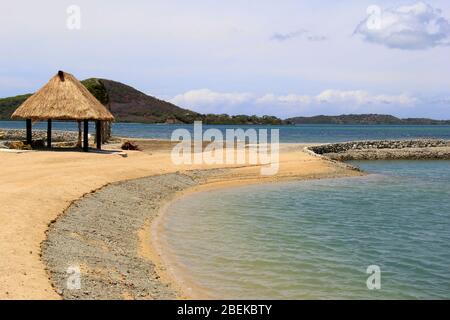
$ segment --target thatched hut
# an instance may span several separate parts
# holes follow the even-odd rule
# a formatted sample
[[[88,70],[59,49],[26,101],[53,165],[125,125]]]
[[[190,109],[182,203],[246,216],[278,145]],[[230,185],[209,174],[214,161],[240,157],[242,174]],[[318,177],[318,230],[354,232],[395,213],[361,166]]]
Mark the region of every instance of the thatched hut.
[[[52,120],[75,121],[84,123],[84,129],[83,150],[88,152],[88,137],[89,121],[96,121],[96,138],[97,148],[101,148],[101,131],[102,122],[107,121],[113,121],[114,117],[72,74],[59,71],[46,85],[33,95],[26,100],[12,115],[11,119],[25,119],[27,124],[27,143],[32,144],[32,122],[41,121],[48,121],[47,141],[47,146],[51,148],[51,136]]]

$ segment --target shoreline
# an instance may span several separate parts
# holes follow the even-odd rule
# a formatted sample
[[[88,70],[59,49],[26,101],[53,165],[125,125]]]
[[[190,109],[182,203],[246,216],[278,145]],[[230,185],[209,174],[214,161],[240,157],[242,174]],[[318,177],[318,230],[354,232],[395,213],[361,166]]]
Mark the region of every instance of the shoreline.
[[[347,175],[329,176],[301,179],[292,178],[279,181],[226,181],[196,185],[175,194],[173,198],[163,204],[154,218],[147,221],[145,226],[139,231],[142,236],[140,244],[151,260],[155,264],[158,273],[161,278],[179,293],[179,299],[200,300],[221,299],[221,297],[212,295],[205,289],[199,286],[190,279],[189,271],[184,267],[179,265],[176,257],[168,250],[169,246],[163,235],[165,230],[163,225],[167,221],[170,207],[176,202],[187,197],[195,196],[197,194],[214,191],[228,189],[243,187],[253,185],[278,184],[314,180],[321,180],[345,178],[355,178],[367,175],[363,173],[359,175]]]
[[[0,169],[0,173],[4,178],[4,183],[0,188],[0,201],[7,204],[0,217],[4,222],[0,227],[0,249],[4,254],[4,258],[0,262],[0,281],[4,284],[0,294],[1,299],[61,299],[55,285],[49,278],[48,268],[42,257],[42,243],[49,239],[50,232],[49,225],[56,224],[68,217],[66,213],[73,208],[75,203],[83,203],[84,198],[94,197],[100,192],[113,186],[132,184],[138,179],[156,179],[164,175],[176,175],[189,176],[196,172],[202,174],[209,170],[217,170],[223,174],[214,175],[202,180],[202,184],[219,187],[225,187],[234,185],[344,176],[363,175],[350,166],[306,150],[310,143],[298,144],[282,143],[280,151],[280,172],[274,177],[260,177],[261,166],[188,165],[176,166],[171,163],[170,158],[171,143],[167,141],[142,139],[139,144],[144,147],[142,152],[123,151],[117,152],[118,145],[106,146],[113,151],[109,154],[41,151],[29,152],[0,152],[0,159],[4,165]],[[107,253],[105,243],[125,243],[139,253],[139,258],[148,253],[140,243],[147,240],[141,231],[145,226],[146,219],[141,218],[141,223],[133,224],[133,231],[127,230],[125,238],[111,242],[109,238],[94,242],[99,248]],[[97,220],[95,224],[87,225],[93,233],[102,228],[107,221],[116,226],[131,224],[127,221],[120,220],[122,216],[134,213],[132,207],[137,203],[132,196],[123,199],[124,207],[121,215],[117,215],[118,220]],[[107,270],[99,268],[94,271],[98,281],[103,282],[105,274],[115,277],[127,277],[127,269],[122,273],[109,274]],[[142,264],[144,272],[153,273],[146,259],[146,265]],[[57,269],[58,276],[67,277],[66,269]],[[107,288],[117,286],[118,280],[113,278]],[[124,299],[134,297],[125,293],[114,297]],[[64,258],[64,252],[75,247],[63,246],[60,252]],[[80,252],[89,247],[89,242],[76,249]],[[146,293],[137,291],[137,298],[144,298]],[[107,208],[106,212],[117,205],[112,201]],[[131,233],[135,237],[132,243],[127,241]],[[126,286],[134,286],[133,281],[127,281]],[[83,294],[79,299],[89,298],[89,294]],[[158,297],[158,288],[151,287],[155,290],[154,295]],[[139,283],[142,276],[134,275]],[[163,206],[161,201],[154,209]],[[91,214],[101,212],[96,208]],[[89,236],[84,238],[77,237],[82,240],[89,240]],[[97,256],[91,253],[91,258]]]
[[[46,240],[49,225],[63,217],[63,213],[77,200],[106,186],[121,181],[128,181],[144,177],[196,170],[230,168],[234,166],[201,164],[185,165],[174,165],[171,160],[172,144],[164,141],[140,142],[143,152],[119,150],[120,145],[106,145],[102,153],[95,152],[85,153],[69,150],[58,152],[46,150],[24,152],[6,150],[0,153],[2,183],[0,187],[0,202],[4,204],[0,214],[0,249],[3,257],[0,261],[0,299],[61,299],[52,285],[42,258],[41,243]],[[314,172],[332,170],[328,162],[313,160],[301,151],[301,146],[290,146],[282,155],[282,166],[289,170],[294,160],[302,162]],[[259,171],[260,167],[244,167],[237,170],[236,177],[243,171]],[[65,269],[59,271],[67,277]],[[102,226],[100,221],[97,226]]]
[[[326,166],[315,172],[305,172],[299,169],[295,163],[290,163],[287,172],[283,172],[277,176],[262,178],[259,174],[258,166],[219,169],[176,172],[168,174],[173,178],[175,185],[181,177],[190,176],[191,182],[180,188],[167,188],[157,196],[158,200],[150,204],[151,210],[146,206],[132,219],[139,219],[139,223],[130,229],[124,229],[127,235],[131,233],[137,235],[132,242],[128,242],[122,251],[136,251],[138,255],[116,257],[108,260],[128,261],[142,258],[146,260],[133,266],[134,270],[150,277],[150,289],[145,282],[138,285],[138,293],[125,288],[131,284],[135,286],[137,282],[121,282],[116,279],[112,280],[110,275],[97,275],[98,279],[93,280],[93,285],[81,295],[65,294],[63,287],[64,274],[56,272],[56,278],[54,269],[61,269],[61,265],[55,264],[48,268],[53,283],[62,296],[67,299],[200,299],[208,299],[212,297],[207,292],[190,281],[181,268],[177,268],[168,251],[168,247],[161,238],[161,226],[164,221],[168,207],[175,201],[181,198],[195,193],[245,185],[315,179],[360,176],[364,174],[354,167],[319,154],[314,154],[308,149],[302,149],[301,153],[308,158],[303,164],[316,161]],[[104,190],[118,187],[120,191],[116,192],[114,197],[117,206],[117,195],[123,193],[123,188],[138,181],[145,181],[149,182],[159,177],[167,183],[165,175],[151,176],[123,182],[119,182],[111,186],[107,186],[89,196],[94,198]],[[127,292],[118,295],[117,291],[112,292],[108,286],[103,285],[101,291],[95,283],[105,281],[109,283],[113,282],[115,287],[122,285],[122,289]],[[123,266],[105,265],[94,263],[93,270],[98,269],[104,270],[113,269],[123,269]],[[61,245],[59,254],[64,253],[68,247],[74,247],[72,242],[71,245]],[[158,186],[150,183],[146,190],[158,190]],[[48,254],[43,249],[43,258],[49,267]],[[83,272],[89,274],[90,267],[83,261],[84,268]],[[108,203],[105,199],[97,199],[101,207]],[[286,144],[286,150],[291,150],[297,148],[292,145]],[[70,229],[70,224],[58,228],[66,231]],[[132,200],[139,202],[143,200],[131,195]],[[136,213],[136,209],[126,208],[127,212]],[[97,251],[91,255],[101,257],[101,252]],[[104,213],[111,213],[112,207],[107,205],[108,209]],[[82,225],[82,221],[74,220],[77,226]],[[56,223],[64,221],[63,216],[58,219]],[[104,225],[108,223],[108,219],[105,215]],[[127,278],[126,274],[122,273],[118,276]],[[125,203],[130,199],[126,198],[121,201]],[[118,243],[123,239],[112,240]],[[85,199],[79,199],[81,205]],[[151,265],[151,271],[145,268]],[[47,239],[52,242],[50,235]],[[61,238],[57,242],[61,243]],[[81,246],[86,245],[81,242]]]
[[[49,229],[46,241],[42,244],[43,260],[46,264],[53,285],[61,296],[66,299],[166,299],[207,298],[206,296],[186,289],[185,283],[174,277],[160,247],[154,245],[158,234],[156,221],[164,217],[163,210],[181,196],[213,189],[243,185],[310,179],[358,176],[364,175],[348,166],[337,166],[332,162],[310,156],[302,152],[304,168],[298,169],[298,164],[286,162],[286,171],[277,176],[266,178],[262,178],[257,167],[246,167],[178,172],[164,175],[152,176],[111,184],[75,202]],[[82,292],[70,292],[64,289],[68,256],[78,261],[85,283]],[[96,229],[96,234],[92,236],[92,226],[97,220],[102,222],[102,229]],[[123,220],[125,209],[128,215],[127,219]],[[110,242],[119,247],[111,247]],[[113,282],[113,287],[106,285]],[[95,208],[95,217],[92,213]]]
[[[193,175],[200,174],[199,178],[190,176],[188,172],[148,177],[112,184],[105,187],[75,202],[75,209],[65,213],[49,228],[48,237],[43,244],[43,259],[47,266],[50,277],[58,293],[65,299],[208,299],[212,298],[207,292],[197,287],[180,274],[180,269],[174,268],[166,251],[164,243],[160,241],[160,227],[165,218],[166,211],[171,204],[179,199],[196,193],[255,184],[274,183],[272,179],[231,181],[226,179],[230,170],[214,169],[194,172]],[[192,180],[188,183],[152,203],[154,207],[149,210],[149,205],[139,209],[134,207],[132,220],[139,219],[139,223],[131,228],[116,230],[112,233],[119,231],[119,238],[109,239],[115,243],[132,233],[137,235],[134,241],[128,242],[120,251],[136,251],[137,255],[127,253],[125,257],[115,255],[114,260],[120,260],[129,267],[127,261],[133,261],[133,272],[149,275],[152,281],[143,283],[133,282],[133,287],[137,287],[138,293],[127,287],[126,281],[122,283],[114,276],[112,277],[104,272],[97,274],[98,270],[113,269],[123,270],[123,266],[113,263],[106,266],[102,263],[103,259],[110,261],[110,257],[104,257],[104,243],[98,246],[95,242],[103,242],[99,238],[85,240],[86,234],[78,235],[79,229],[91,225],[91,220],[83,221],[83,216],[91,209],[78,211],[76,209],[85,206],[87,201],[107,203],[101,194],[112,188],[117,188],[121,194],[125,189],[136,182],[145,182],[147,191],[156,187],[152,181],[156,179],[167,182],[169,175],[172,180],[168,189],[172,189],[172,183],[177,184],[180,179],[184,179],[188,176]],[[70,292],[64,289],[66,275],[60,270],[66,270],[67,248],[86,248],[86,244],[95,251],[84,252],[75,258],[81,266],[83,277],[88,277],[89,284],[84,286],[82,292]],[[275,181],[282,182],[316,179],[325,179],[356,176],[361,176],[362,173],[342,172],[338,174],[328,174],[302,179],[292,177]],[[101,283],[110,283],[114,279],[114,286],[125,288],[129,291],[122,295]],[[224,180],[208,183],[207,178],[218,173],[222,174]],[[108,206],[103,212],[108,215],[114,214],[114,209]],[[90,256],[96,256],[98,260],[91,266]],[[110,223],[109,219],[103,219],[103,229]],[[137,264],[135,260],[140,258],[146,259]],[[151,273],[146,268],[149,264],[153,268]],[[114,192],[115,204],[118,192]],[[74,233],[78,233],[76,237],[71,238]],[[76,218],[76,214],[81,214],[80,218]],[[97,213],[103,211],[97,208]],[[108,217],[102,214],[102,218]],[[150,292],[156,288],[156,292]],[[144,199],[134,199],[140,201]]]
[[[171,200],[176,193],[197,184],[201,178],[179,173],[169,173],[110,184],[78,200],[49,227],[46,240],[42,245],[42,259],[46,264],[48,273],[53,285],[63,299],[179,299],[178,293],[166,283],[164,278],[156,272],[155,255],[140,243],[147,237],[142,232],[148,221],[155,217],[161,205]],[[81,268],[82,290],[66,290],[65,285],[68,256]],[[102,224],[102,228],[91,228],[100,220]],[[133,204],[126,201],[133,198]],[[199,175],[209,174],[204,172]],[[127,215],[123,215],[126,209]]]

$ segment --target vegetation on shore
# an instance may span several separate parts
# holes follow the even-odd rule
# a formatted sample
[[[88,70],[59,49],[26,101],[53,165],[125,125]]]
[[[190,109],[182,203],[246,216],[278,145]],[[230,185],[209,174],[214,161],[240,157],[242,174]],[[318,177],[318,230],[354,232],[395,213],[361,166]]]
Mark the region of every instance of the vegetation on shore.
[[[373,114],[348,114],[350,115],[328,116],[322,115],[310,117],[297,117],[286,119],[285,122],[292,124],[363,124],[372,125],[379,124],[402,125],[450,125],[450,120],[435,120],[423,118],[413,118],[401,119],[391,115]]]
[[[20,95],[12,97],[4,98],[0,99],[0,120],[10,120],[10,118],[13,113],[17,108],[19,106],[28,98],[32,95],[30,94],[23,94],[25,95]]]
[[[107,92],[103,84],[99,79],[95,78],[91,78],[80,82],[98,99],[103,105],[107,105],[109,101],[109,97]]]

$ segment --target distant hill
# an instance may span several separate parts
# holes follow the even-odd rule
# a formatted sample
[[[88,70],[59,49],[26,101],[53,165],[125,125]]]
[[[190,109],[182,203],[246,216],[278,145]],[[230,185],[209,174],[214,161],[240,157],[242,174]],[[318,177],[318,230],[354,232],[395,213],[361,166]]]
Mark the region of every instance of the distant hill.
[[[323,115],[310,117],[296,117],[283,120],[273,116],[262,116],[236,115],[232,116],[225,114],[203,114],[179,107],[173,104],[148,95],[122,83],[105,79],[91,78],[82,81],[83,85],[103,104],[112,112],[118,122],[161,123],[173,123],[183,124],[192,123],[197,120],[207,124],[236,124],[240,125],[251,124],[269,124],[273,125],[288,124],[397,124],[423,125],[450,124],[450,120],[444,121],[421,118],[414,118],[402,119],[389,115],[374,114],[327,116]],[[13,97],[0,99],[0,120],[9,120],[14,110],[32,94],[26,94]]]
[[[200,114],[186,109],[181,108],[173,104],[145,94],[127,85],[110,80],[102,79],[89,79],[82,82],[99,100],[109,108],[118,122],[131,122],[162,123],[170,122],[179,123],[190,123],[201,116]]]
[[[20,95],[13,97],[4,98],[0,99],[0,120],[10,120],[10,118],[13,113],[17,108],[20,105],[29,97],[32,95],[30,94],[26,94],[24,95]]]
[[[192,123],[197,120],[202,121],[207,124],[282,124],[283,120],[270,116],[265,116],[261,117],[242,115],[231,116],[224,114],[219,115],[211,114],[201,114],[187,109],[181,108],[173,104],[148,95],[122,83],[105,79],[91,78],[81,82],[85,87],[103,104],[112,112],[118,122],[162,123]],[[24,95],[0,99],[0,120],[9,120],[12,114],[18,106],[24,102],[31,94]]]
[[[364,124],[371,125],[375,124],[408,125],[429,125],[450,124],[450,120],[435,120],[423,118],[415,118],[401,119],[391,115],[371,114],[348,114],[350,115],[328,116],[323,115],[308,117],[297,117],[286,119],[285,122],[292,124]]]

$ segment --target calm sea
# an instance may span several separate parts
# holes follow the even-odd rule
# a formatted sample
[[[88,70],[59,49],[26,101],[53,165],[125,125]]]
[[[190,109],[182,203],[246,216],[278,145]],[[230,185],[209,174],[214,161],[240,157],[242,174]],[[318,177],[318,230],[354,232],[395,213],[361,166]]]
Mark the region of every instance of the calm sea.
[[[246,129],[250,128],[261,129],[280,129],[280,142],[337,142],[361,140],[384,139],[400,139],[431,138],[450,139],[450,126],[405,126],[383,125],[309,125],[287,126],[245,126],[205,125],[202,129],[217,128],[223,132],[227,129],[234,128],[241,128]],[[125,123],[113,123],[113,134],[119,136],[138,138],[170,139],[173,131],[179,128],[184,128],[193,131],[193,125],[161,125],[147,124]],[[56,130],[67,130],[76,131],[77,127],[75,123],[71,122],[55,122],[52,127]],[[0,128],[18,128],[25,129],[25,121],[0,121]],[[38,123],[33,126],[38,129],[46,129],[46,123]],[[91,132],[95,132],[92,127]]]
[[[277,299],[450,299],[450,161],[376,161],[352,163],[374,174],[364,177],[251,186],[200,193],[178,200],[170,206],[162,235],[174,264],[190,283],[217,298]],[[381,271],[381,290],[368,290],[366,283],[368,266],[377,265]]]
[[[367,177],[252,186],[197,194],[177,201],[170,207],[163,234],[175,264],[188,280],[214,297],[224,298],[323,299],[363,299],[450,298],[450,161],[377,161],[354,163],[372,174]],[[304,125],[300,126],[238,126],[241,128],[280,129],[280,142],[334,142],[376,139],[450,138],[450,126],[332,125]],[[112,130],[114,135],[142,138],[170,139],[173,129],[184,128],[192,131],[192,126],[115,123]],[[381,290],[368,290],[366,284],[366,268],[372,264],[381,268]],[[24,121],[0,122],[0,128],[24,128]],[[53,125],[56,130],[77,130],[76,124],[58,122]],[[217,128],[223,131],[237,126],[204,126],[204,129]],[[45,129],[45,122],[35,128]]]

